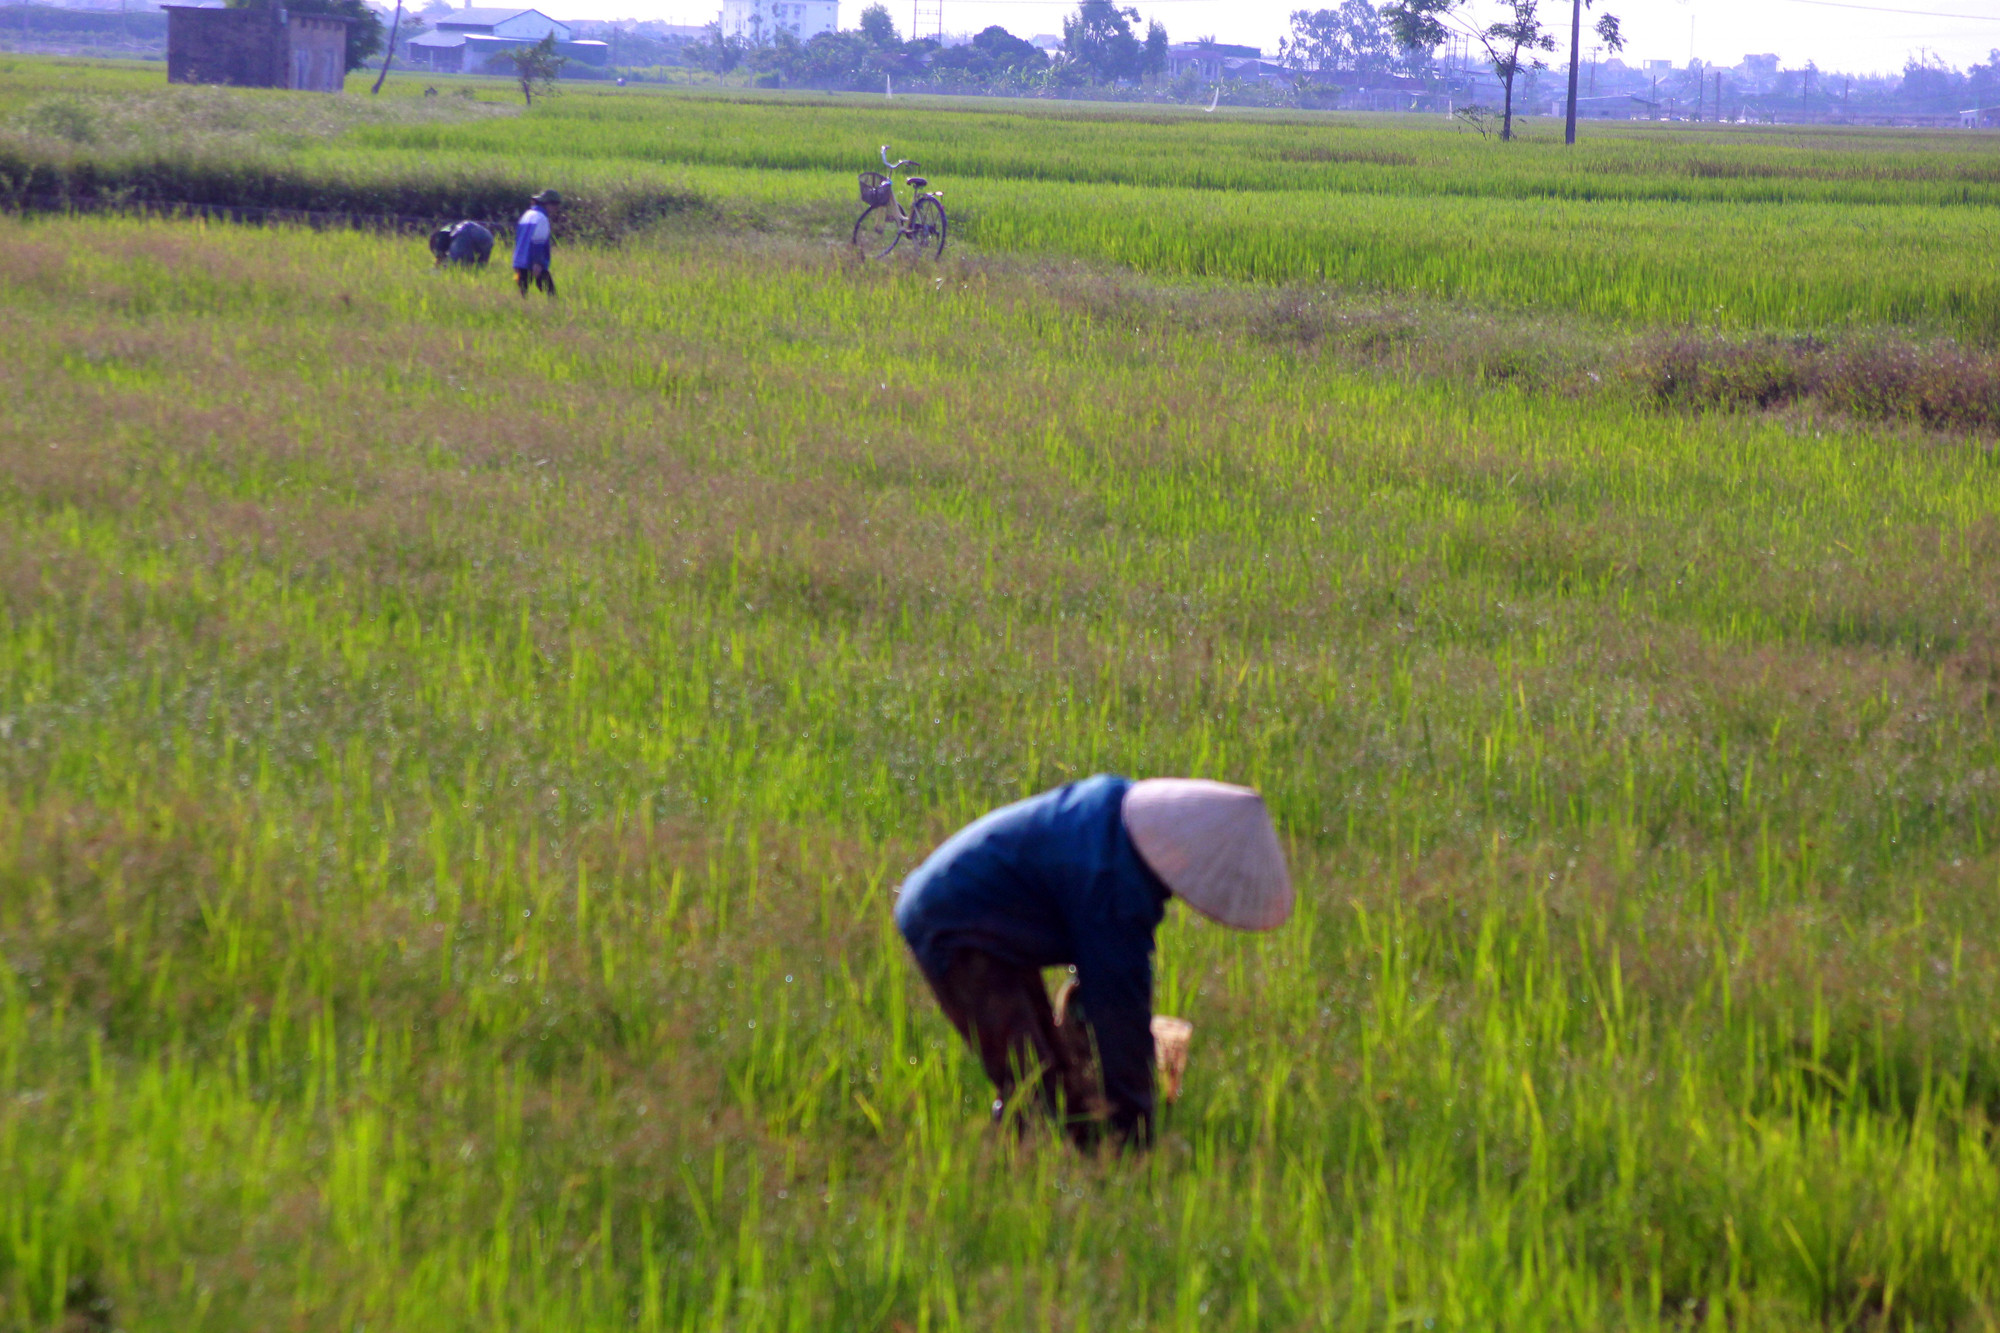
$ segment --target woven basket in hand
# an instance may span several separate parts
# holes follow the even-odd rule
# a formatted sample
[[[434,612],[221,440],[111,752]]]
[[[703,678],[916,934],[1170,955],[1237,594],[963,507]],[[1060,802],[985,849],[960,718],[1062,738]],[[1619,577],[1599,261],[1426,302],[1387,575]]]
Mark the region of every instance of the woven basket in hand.
[[[1154,1041],[1157,1069],[1164,1087],[1165,1098],[1170,1103],[1178,1100],[1182,1089],[1193,1025],[1184,1019],[1157,1014],[1151,1020],[1151,1030]]]
[[[1182,1092],[1193,1025],[1182,1018],[1155,1014],[1150,1022],[1157,1071],[1166,1101],[1176,1102]],[[1053,1007],[1058,1036],[1065,1044],[1071,1061],[1090,1070],[1090,1080],[1094,1083],[1100,1080],[1093,1041],[1085,1030],[1088,1020],[1082,1011],[1077,980],[1069,976],[1059,986]]]

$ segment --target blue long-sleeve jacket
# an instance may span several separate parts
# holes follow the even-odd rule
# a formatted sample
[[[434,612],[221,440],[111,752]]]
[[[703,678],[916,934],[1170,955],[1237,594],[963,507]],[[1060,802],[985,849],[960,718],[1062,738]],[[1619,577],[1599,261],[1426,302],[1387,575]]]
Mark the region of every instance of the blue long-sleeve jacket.
[[[526,269],[535,265],[549,267],[552,245],[552,230],[550,221],[545,211],[538,205],[526,210],[516,225],[513,265],[517,269]]]
[[[905,880],[895,906],[895,922],[926,972],[942,977],[957,949],[976,948],[1013,964],[1034,967],[1075,965],[1084,1008],[1096,1037],[1106,1093],[1119,1129],[1144,1135],[1152,1128],[1154,1052],[1150,1029],[1154,935],[1169,892],[1141,859],[1122,822],[1122,805],[1130,781],[1101,774],[993,811],[951,837]]]

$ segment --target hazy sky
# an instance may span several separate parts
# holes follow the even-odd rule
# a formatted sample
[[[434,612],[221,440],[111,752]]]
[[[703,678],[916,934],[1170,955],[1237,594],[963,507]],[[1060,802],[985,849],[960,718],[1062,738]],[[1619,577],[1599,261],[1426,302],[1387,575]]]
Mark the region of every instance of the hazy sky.
[[[1708,62],[1733,65],[1746,53],[1775,52],[1787,68],[1813,61],[1823,69],[1860,73],[1899,70],[1910,54],[1926,49],[1960,69],[2000,46],[2000,0],[1852,0],[1838,5],[1829,0],[1596,0],[1623,19],[1629,38],[1626,61],[1663,57],[1683,65],[1691,54]],[[1222,40],[1274,49],[1293,7],[1326,5],[1327,0],[1127,0],[1146,18],[1159,17],[1176,41],[1212,34]],[[943,0],[945,30],[970,32],[996,22],[1021,36],[1060,32],[1061,16],[1074,10],[1076,0]],[[717,0],[543,0],[558,17],[593,18],[636,17],[694,24],[713,20],[720,7]],[[913,0],[884,0],[907,36]],[[839,0],[842,26],[853,26],[866,0]],[[1545,9],[1568,10],[1559,0],[1544,0]]]

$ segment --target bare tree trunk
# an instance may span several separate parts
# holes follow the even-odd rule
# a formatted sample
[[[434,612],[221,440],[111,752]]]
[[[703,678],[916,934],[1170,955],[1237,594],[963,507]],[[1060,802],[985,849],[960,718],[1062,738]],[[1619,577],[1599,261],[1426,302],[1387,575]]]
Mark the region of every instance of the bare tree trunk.
[[[1580,54],[1580,20],[1582,0],[1572,0],[1572,21],[1571,48],[1568,73],[1568,87],[1565,129],[1565,145],[1572,145],[1576,142],[1578,85]]]
[[[1504,94],[1503,127],[1501,137],[1503,141],[1511,140],[1511,107],[1515,72],[1510,72],[1504,82]]]
[[[371,91],[371,95],[379,95],[395,53],[395,44],[397,39],[403,7],[402,0],[398,0],[381,69]]]

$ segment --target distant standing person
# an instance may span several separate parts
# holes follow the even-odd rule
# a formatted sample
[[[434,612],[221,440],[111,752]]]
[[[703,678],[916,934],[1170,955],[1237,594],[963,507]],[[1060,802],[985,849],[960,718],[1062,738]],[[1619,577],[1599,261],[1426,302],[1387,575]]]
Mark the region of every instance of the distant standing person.
[[[551,275],[552,233],[550,210],[561,207],[561,196],[556,190],[546,189],[531,197],[530,206],[517,223],[513,263],[518,288],[524,299],[532,285],[552,297],[556,296],[556,287]]]

